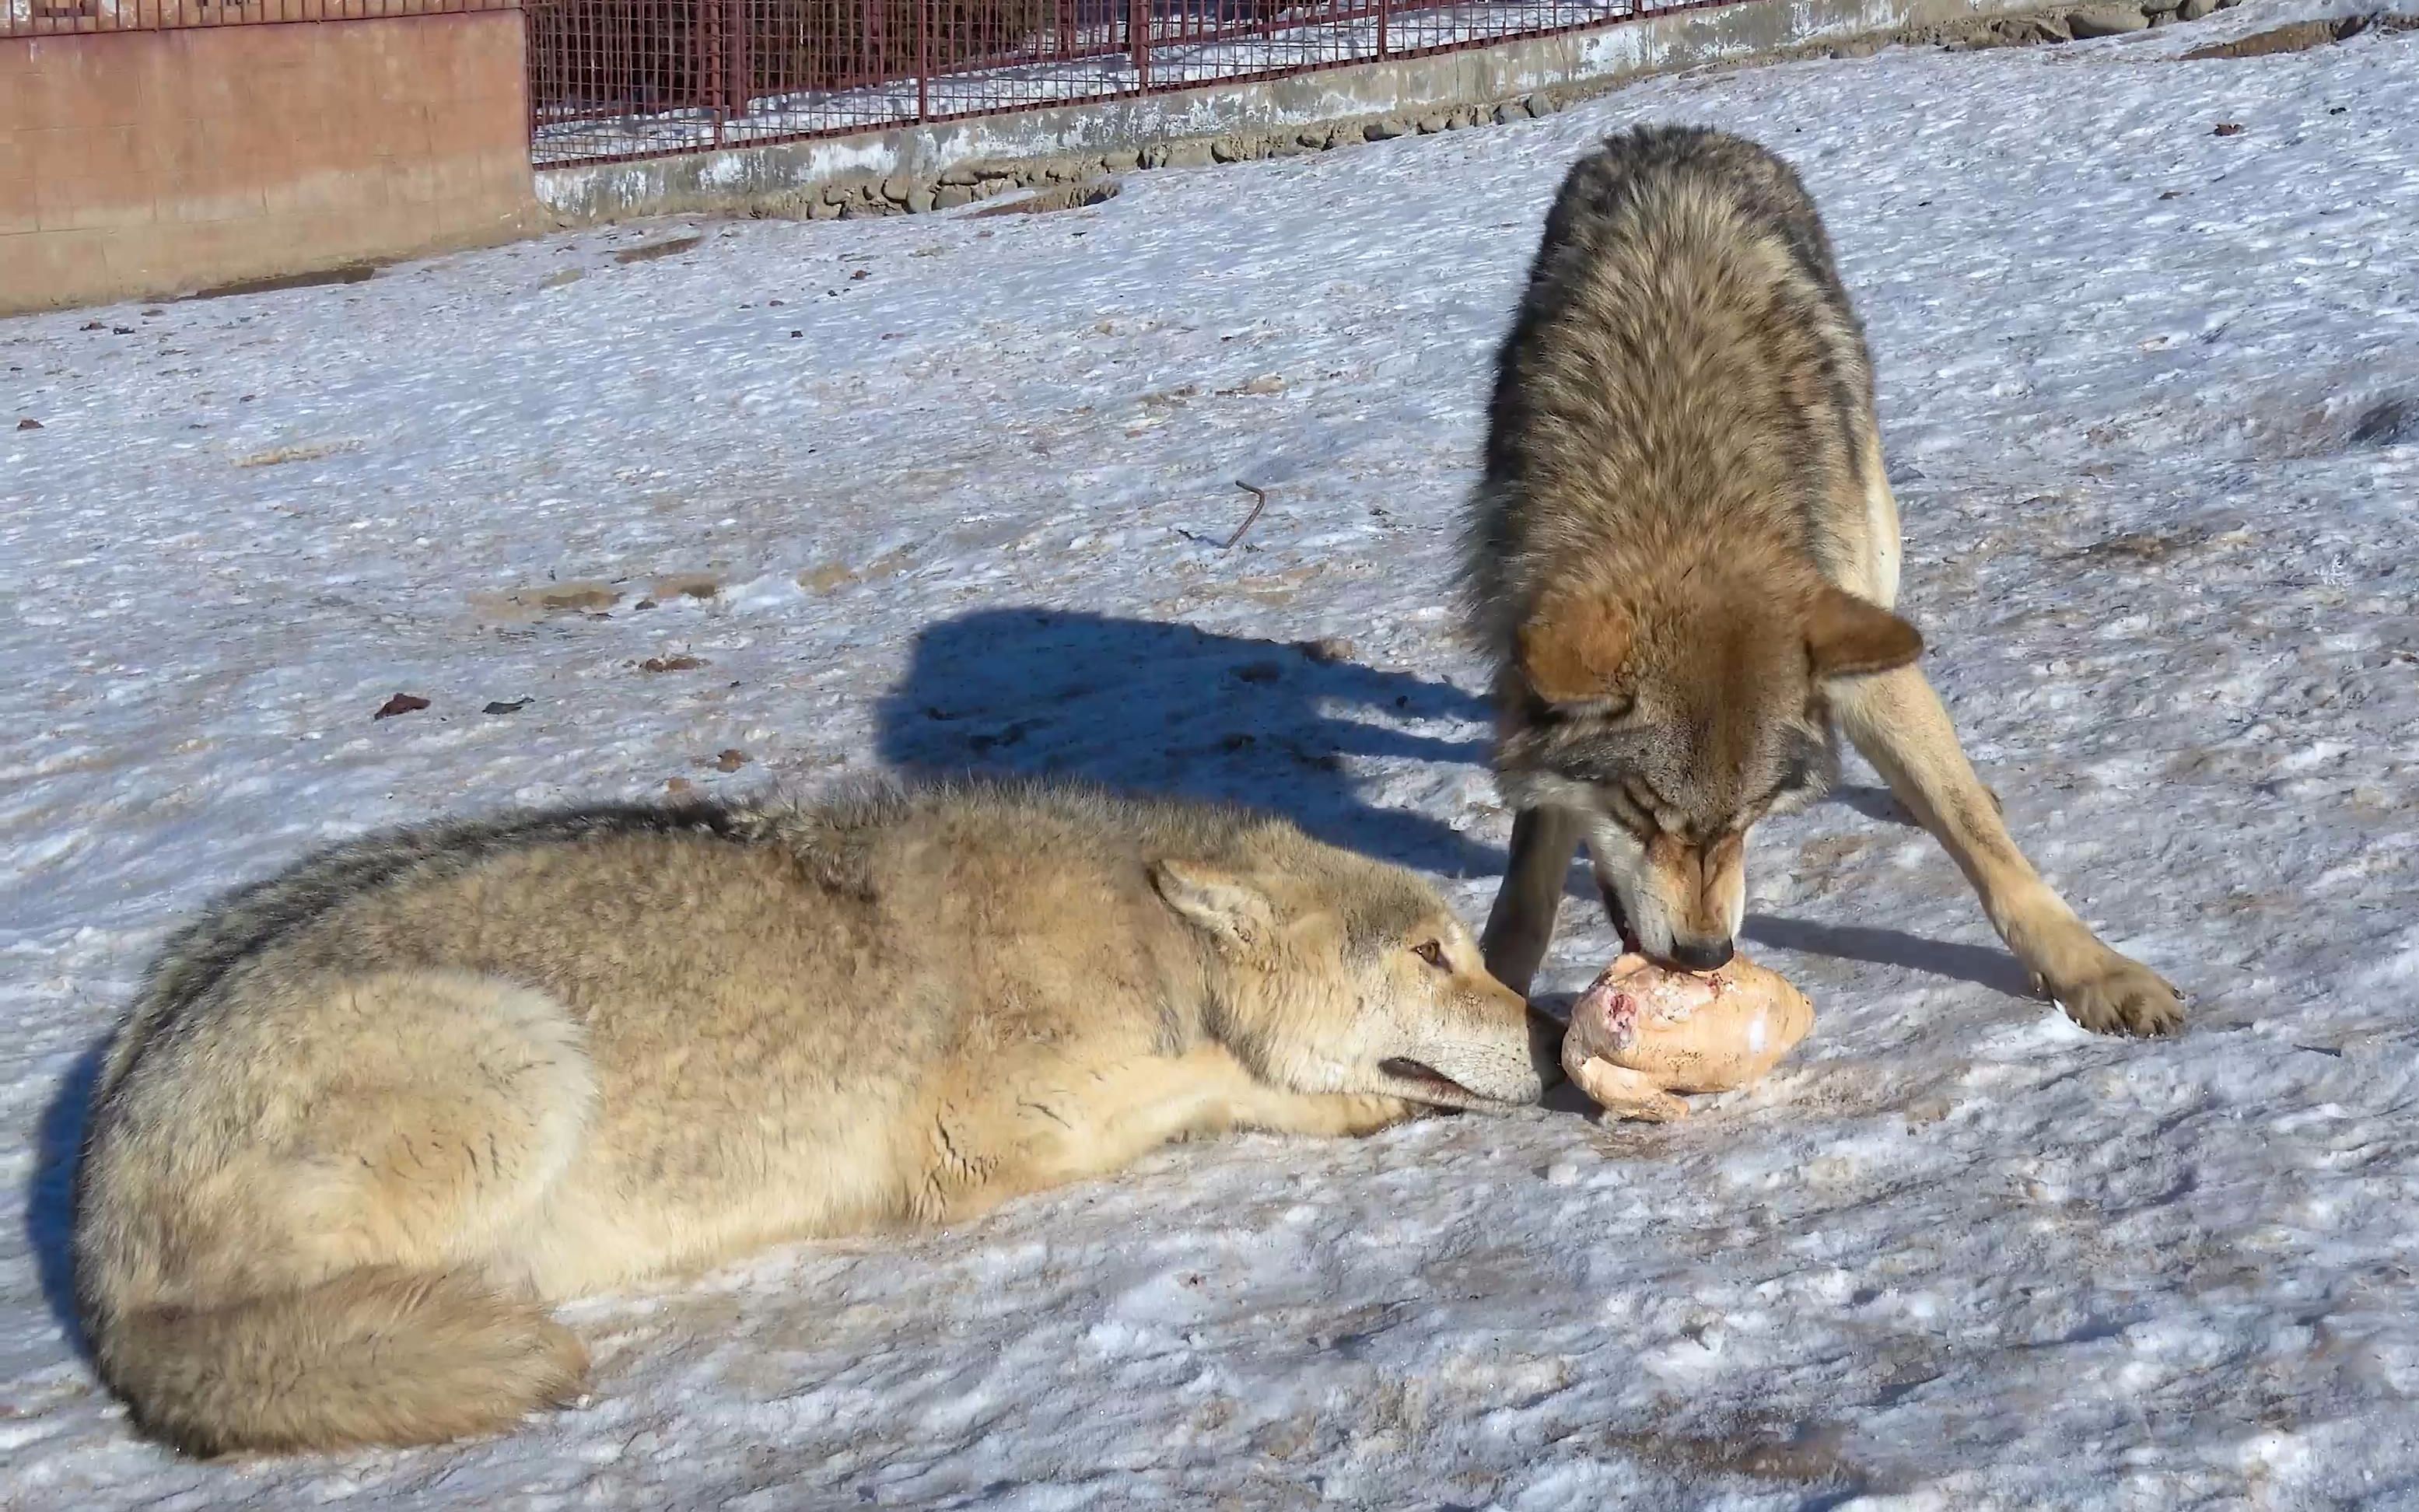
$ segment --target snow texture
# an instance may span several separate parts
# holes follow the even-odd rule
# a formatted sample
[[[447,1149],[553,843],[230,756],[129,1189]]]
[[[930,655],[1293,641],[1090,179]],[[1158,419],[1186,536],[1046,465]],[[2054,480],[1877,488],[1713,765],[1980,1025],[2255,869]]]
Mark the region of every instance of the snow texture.
[[[2295,14],[2260,0],[2202,25],[2049,50],[1884,54],[1650,81],[1551,119],[1219,170],[1148,174],[1093,209],[836,224],[701,223],[694,251],[619,263],[665,227],[587,234],[386,271],[367,284],[0,322],[0,1173],[16,1206],[0,1240],[0,1506],[536,1506],[2124,1508],[2419,1506],[2419,1243],[2418,588],[2409,543],[2419,465],[2419,39],[2371,35],[2307,53],[2186,64],[2177,52]],[[1597,132],[1649,118],[1715,121],[1774,144],[1810,179],[1869,321],[1909,542],[1906,601],[1973,753],[2035,858],[2098,928],[2194,994],[2191,1031],[2167,1043],[2093,1039],[2030,996],[1950,863],[1860,772],[1832,802],[1760,832],[1751,861],[1750,949],[1814,995],[1816,1032],[1770,1080],[1668,1128],[1599,1125],[1571,1106],[1423,1121],[1364,1142],[1193,1145],[945,1234],[815,1244],[568,1311],[598,1353],[593,1399],[501,1440],[433,1451],[196,1466],[134,1439],[64,1324],[66,1188],[92,1053],[162,934],[216,891],[364,827],[497,805],[807,779],[883,764],[1050,770],[1273,805],[1325,836],[1423,868],[1480,918],[1509,825],[1484,771],[1480,674],[1444,606],[1488,365],[1562,169]],[[1574,898],[1545,985],[1573,991],[1613,953],[1602,918]],[[1249,504],[1238,478],[1271,493],[1243,544],[1220,549]],[[1354,643],[1333,664],[1291,649],[1317,637]],[[373,721],[398,691],[432,707]]]

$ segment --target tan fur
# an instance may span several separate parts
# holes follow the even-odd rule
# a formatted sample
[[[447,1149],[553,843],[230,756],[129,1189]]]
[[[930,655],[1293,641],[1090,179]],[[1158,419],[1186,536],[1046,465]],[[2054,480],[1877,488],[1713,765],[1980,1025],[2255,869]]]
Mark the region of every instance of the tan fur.
[[[414,1443],[495,1429],[578,1391],[585,1357],[545,1304],[718,1262],[778,1241],[965,1220],[1015,1195],[1110,1172],[1165,1140],[1243,1128],[1322,1135],[1370,1133],[1431,1103],[1533,1100],[1554,1050],[1528,1027],[1521,999],[1486,975],[1471,934],[1414,875],[1314,842],[1284,822],[1246,813],[1038,790],[979,788],[887,795],[826,806],[574,810],[406,832],[343,847],[223,902],[169,947],[130,1015],[100,1076],[79,1178],[74,1239],[79,1303],[102,1371],[147,1429],[196,1453]]]
[[[1635,624],[1626,604],[1609,594],[1582,593],[1546,598],[1520,627],[1518,634],[1518,663],[1528,683],[1542,696],[1558,704],[1581,704],[1620,699],[1627,690],[1630,655],[1635,642]]]
[[[1815,208],[1789,167],[1749,141],[1698,129],[1644,128],[1612,138],[1573,168],[1550,214],[1522,307],[1500,351],[1484,480],[1473,501],[1465,569],[1475,630],[1499,660],[1496,772],[1517,815],[1511,858],[1484,947],[1496,976],[1525,992],[1548,948],[1565,869],[1584,841],[1609,910],[1636,947],[1659,959],[1703,967],[1727,958],[1744,910],[1744,837],[1762,817],[1813,801],[1837,765],[1834,728],[1845,733],[1961,864],[2007,943],[2077,1021],[2093,1029],[2154,1032],[2180,1023],[2180,995],[2153,973],[2105,947],[2039,876],[2012,841],[1919,669],[1920,635],[1894,612],[1900,567],[1899,516],[1884,471],[1869,355]]]

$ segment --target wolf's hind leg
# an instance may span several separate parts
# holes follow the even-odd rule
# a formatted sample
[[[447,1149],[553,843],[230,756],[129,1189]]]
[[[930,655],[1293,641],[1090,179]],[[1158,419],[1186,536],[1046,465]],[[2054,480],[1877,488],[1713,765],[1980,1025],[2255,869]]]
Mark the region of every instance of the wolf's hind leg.
[[[2076,1023],[2096,1032],[2163,1033],[2179,1028],[2182,1020],[2181,995],[2157,974],[2105,946],[2041,877],[2009,833],[1995,795],[1981,783],[1963,752],[1947,711],[1919,669],[1910,667],[1841,683],[1833,692],[1833,705],[1847,734],[1924,826],[1939,839],[1975,887],[1994,926],[2009,946]]]
[[[597,1097],[594,1076],[578,1027],[552,996],[506,982],[465,974],[426,972],[377,977],[347,983],[333,995],[324,1019],[332,1032],[295,1044],[287,1134],[263,1159],[285,1166],[282,1218],[330,1271],[352,1264],[439,1269],[471,1266],[513,1282],[551,1189],[579,1151]]]

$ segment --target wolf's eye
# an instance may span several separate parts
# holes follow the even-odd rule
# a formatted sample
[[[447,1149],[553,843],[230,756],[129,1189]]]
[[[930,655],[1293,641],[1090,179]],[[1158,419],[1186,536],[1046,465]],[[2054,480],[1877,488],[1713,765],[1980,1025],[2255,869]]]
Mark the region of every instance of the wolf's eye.
[[[1413,952],[1432,967],[1442,969],[1447,965],[1441,942],[1430,940],[1416,946]]]

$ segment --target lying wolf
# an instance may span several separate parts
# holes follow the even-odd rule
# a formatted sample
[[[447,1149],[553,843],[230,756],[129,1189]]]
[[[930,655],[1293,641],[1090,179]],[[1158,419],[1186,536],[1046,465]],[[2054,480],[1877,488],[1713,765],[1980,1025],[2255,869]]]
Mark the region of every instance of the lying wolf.
[[[2011,837],[1918,662],[1921,638],[1896,613],[1901,521],[1884,467],[1870,355],[1814,205],[1793,170],[1753,142],[1700,128],[1642,128],[1610,138],[1571,168],[1548,217],[1519,312],[1499,352],[1483,479],[1469,515],[1465,582],[1477,634],[1497,661],[1498,782],[1517,811],[1507,871],[1485,935],[1488,968],[1524,993],[1547,950],[1570,859],[1584,841],[1605,905],[1628,947],[1672,964],[1706,970],[1728,961],[1744,915],[1746,836],[1761,819],[1813,802],[1836,768],[1842,730],[1964,871],[2007,945],[2076,1021],[2094,1031],[2163,1032],[2180,1025],[2180,996],[2166,980],[2104,945],[2034,869]]]
[[[100,1075],[78,1182],[74,1233],[76,1294],[102,1373],[146,1429],[194,1453],[429,1442],[501,1427],[579,1389],[586,1355],[547,1303],[716,1262],[782,1240],[965,1220],[1015,1195],[1113,1171],[1165,1141],[1237,1128],[1333,1136],[1380,1130],[1428,1103],[1465,1107],[1534,1101],[1553,1046],[1533,1039],[1521,998],[1487,975],[1471,933],[1415,875],[1311,841],[1286,822],[1244,812],[1023,787],[887,791],[821,806],[600,807],[403,831],[343,846],[223,901],[167,947]]]

